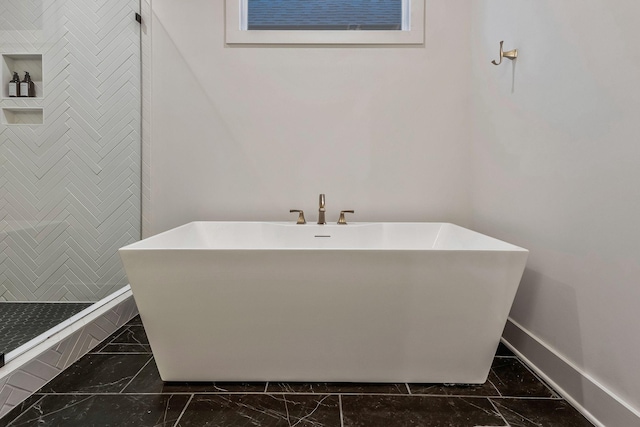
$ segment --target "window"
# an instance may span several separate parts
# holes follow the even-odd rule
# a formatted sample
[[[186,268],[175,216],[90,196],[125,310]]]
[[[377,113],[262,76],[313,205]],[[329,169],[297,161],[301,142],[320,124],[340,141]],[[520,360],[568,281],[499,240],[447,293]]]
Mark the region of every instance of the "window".
[[[226,0],[226,42],[232,44],[421,44],[424,40],[424,0]]]
[[[243,4],[246,13],[242,13],[243,20],[241,28],[248,30],[402,30],[403,19],[403,12],[408,6],[408,1],[404,0],[270,0],[246,0]]]

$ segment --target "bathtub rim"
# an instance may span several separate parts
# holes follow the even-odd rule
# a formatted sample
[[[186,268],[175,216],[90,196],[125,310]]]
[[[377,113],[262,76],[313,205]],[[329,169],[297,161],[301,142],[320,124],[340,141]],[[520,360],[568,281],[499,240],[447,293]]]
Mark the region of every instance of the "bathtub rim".
[[[301,225],[288,221],[220,221],[194,220],[130,244],[120,248],[118,252],[139,251],[265,251],[317,251],[321,252],[328,251],[374,252],[395,251],[464,252],[480,252],[485,251],[494,253],[501,252],[529,252],[529,250],[508,242],[450,222],[421,222],[417,221],[377,222],[351,222],[345,226],[334,224],[323,225],[317,224],[305,224]],[[450,248],[444,247],[421,248],[409,247],[404,248],[398,247],[330,247],[326,248],[310,247],[198,247],[176,247],[171,245],[161,246],[148,246],[154,241],[159,241],[168,235],[177,233],[184,229],[195,227],[199,224],[210,224],[271,224],[290,227],[325,227],[333,229],[335,227],[350,227],[354,228],[369,225],[400,224],[409,226],[426,224],[439,225],[438,237],[443,230],[443,226],[453,227],[482,238],[501,247]]]

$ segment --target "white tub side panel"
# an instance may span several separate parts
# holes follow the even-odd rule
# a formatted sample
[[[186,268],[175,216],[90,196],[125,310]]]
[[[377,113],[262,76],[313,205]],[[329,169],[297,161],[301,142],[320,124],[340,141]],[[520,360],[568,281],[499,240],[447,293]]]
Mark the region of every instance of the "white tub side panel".
[[[120,252],[162,377],[165,381],[357,381],[481,383],[485,381],[524,267],[526,253],[491,252],[387,251],[126,251]]]

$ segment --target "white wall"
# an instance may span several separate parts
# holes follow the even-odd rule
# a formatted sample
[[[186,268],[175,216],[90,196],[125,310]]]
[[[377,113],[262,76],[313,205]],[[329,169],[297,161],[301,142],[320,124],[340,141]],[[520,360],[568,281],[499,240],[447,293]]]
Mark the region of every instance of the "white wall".
[[[426,1],[426,45],[406,47],[231,47],[224,44],[223,0],[154,0],[152,29],[151,208],[151,234],[194,220],[296,220],[289,208],[304,208],[309,222],[317,219],[318,193],[326,193],[327,220],[336,221],[340,209],[355,209],[354,221],[434,221],[445,220],[466,224],[468,215],[468,156],[470,96],[469,65],[470,8],[466,0],[442,0]]]
[[[640,406],[640,371],[637,367],[640,350],[640,158],[640,49],[640,3],[635,0],[606,1],[602,0],[480,0],[473,3],[473,57],[472,72],[474,93],[473,130],[474,171],[471,189],[474,228],[530,249],[529,262],[510,317],[524,328],[520,333],[541,341],[542,346],[524,346],[528,339],[513,333],[513,341],[521,341],[525,355],[550,370],[565,357],[566,367],[551,378],[572,393],[576,399],[608,426],[640,425],[640,420],[611,405],[593,388],[599,386],[638,410]],[[514,81],[511,63],[495,67],[488,62],[497,56],[499,41],[505,39],[505,49],[519,48]]]

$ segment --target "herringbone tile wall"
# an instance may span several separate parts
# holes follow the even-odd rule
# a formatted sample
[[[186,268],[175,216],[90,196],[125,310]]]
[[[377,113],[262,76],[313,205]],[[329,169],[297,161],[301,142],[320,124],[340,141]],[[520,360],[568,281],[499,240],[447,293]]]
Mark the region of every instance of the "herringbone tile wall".
[[[2,98],[0,107],[42,107],[44,112],[44,125],[0,125],[0,301],[97,301],[127,283],[117,252],[117,248],[140,239],[141,208],[140,27],[133,17],[139,9],[139,0],[0,0],[0,53],[42,53],[43,81],[43,97],[39,99]]]

